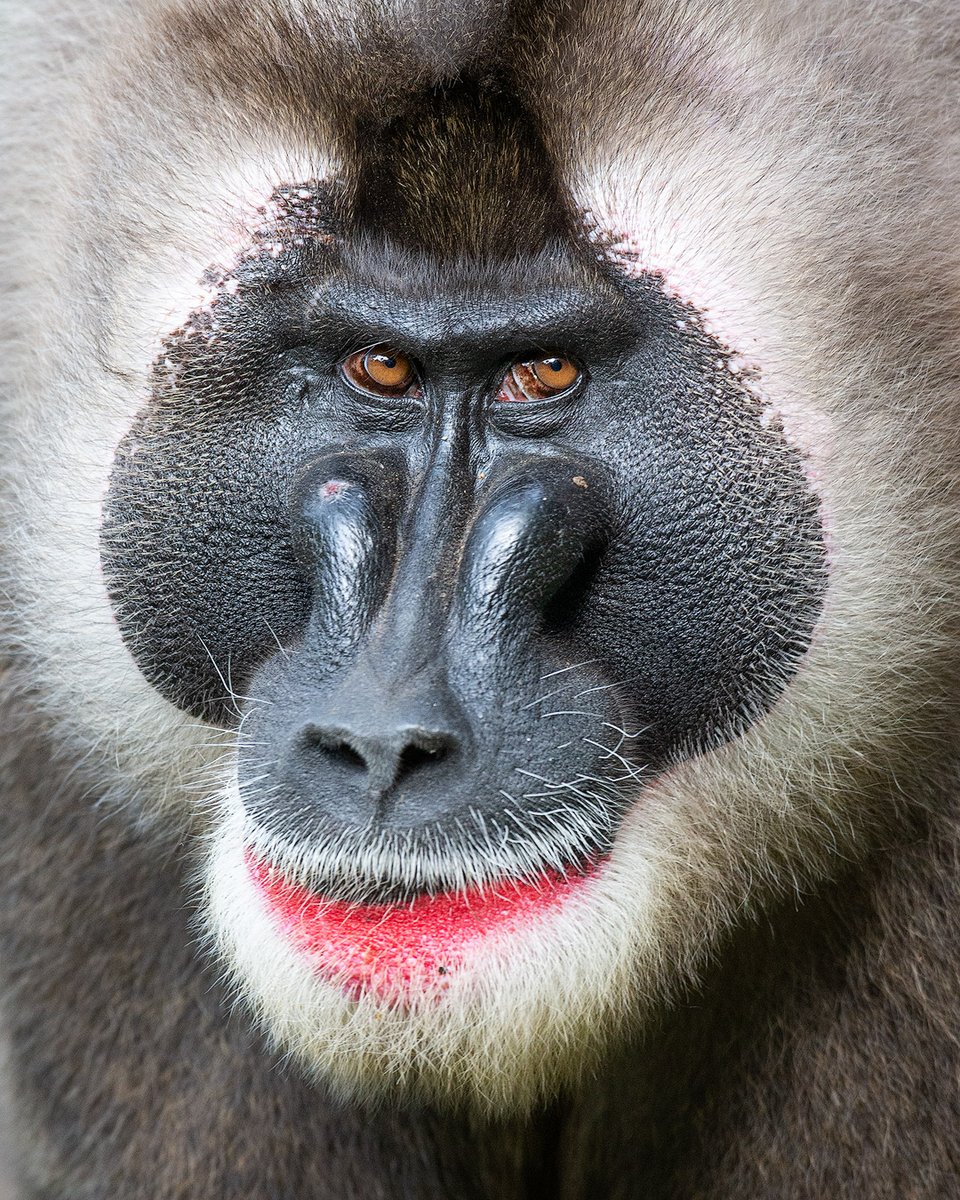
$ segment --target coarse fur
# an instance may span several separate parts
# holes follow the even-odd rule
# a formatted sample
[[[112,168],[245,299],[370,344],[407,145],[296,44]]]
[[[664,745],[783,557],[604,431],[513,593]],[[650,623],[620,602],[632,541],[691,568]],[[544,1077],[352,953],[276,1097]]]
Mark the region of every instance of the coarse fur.
[[[4,208],[4,576],[7,595],[1,961],[18,1112],[21,1194],[26,1197],[554,1197],[945,1197],[960,1194],[957,725],[958,412],[958,32],[952,4],[700,3],[322,3],[294,0],[65,4],[4,5]],[[179,711],[147,683],[122,641],[99,567],[102,508],[115,452],[143,402],[160,339],[203,302],[203,272],[235,262],[278,183],[349,177],[354,148],[429,89],[501,72],[527,107],[572,207],[609,264],[627,275],[653,272],[741,362],[767,411],[802,454],[828,536],[829,588],[810,649],[775,706],[735,740],[691,756],[642,789],[619,826],[607,869],[568,909],[478,959],[479,987],[453,982],[443,1001],[387,1009],[322,986],[269,924],[242,870],[234,735]],[[450,202],[449,179],[419,183],[468,242],[470,194]]]

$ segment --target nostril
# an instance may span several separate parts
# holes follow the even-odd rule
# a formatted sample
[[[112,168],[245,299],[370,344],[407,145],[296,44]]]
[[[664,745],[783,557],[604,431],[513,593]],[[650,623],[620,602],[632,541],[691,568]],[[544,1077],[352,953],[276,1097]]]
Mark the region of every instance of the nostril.
[[[345,742],[333,745],[320,742],[328,757],[336,763],[354,772],[367,770],[367,764],[362,755]]]
[[[396,777],[396,781],[414,773],[419,769],[437,762],[444,758],[449,754],[451,748],[445,741],[432,745],[407,744],[400,753]]]
[[[302,745],[309,750],[319,750],[328,763],[345,768],[353,772],[364,772],[369,768],[362,746],[357,746],[357,741],[347,730],[324,728],[309,724],[302,731]]]

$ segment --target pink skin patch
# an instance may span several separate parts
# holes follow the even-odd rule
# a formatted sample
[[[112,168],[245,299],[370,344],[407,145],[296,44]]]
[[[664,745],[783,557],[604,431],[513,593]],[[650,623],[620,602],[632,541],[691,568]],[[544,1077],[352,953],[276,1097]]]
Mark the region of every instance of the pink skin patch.
[[[596,870],[600,863],[592,864],[585,872],[567,876],[549,870],[532,880],[502,884],[500,890],[478,890],[425,895],[405,904],[364,905],[326,899],[284,879],[281,873],[246,850],[245,860],[250,876],[284,933],[312,960],[320,973],[339,984],[353,998],[371,992],[382,998],[399,999],[415,990],[443,991],[448,985],[448,978],[464,965],[469,950],[483,940],[508,934],[562,906]]]

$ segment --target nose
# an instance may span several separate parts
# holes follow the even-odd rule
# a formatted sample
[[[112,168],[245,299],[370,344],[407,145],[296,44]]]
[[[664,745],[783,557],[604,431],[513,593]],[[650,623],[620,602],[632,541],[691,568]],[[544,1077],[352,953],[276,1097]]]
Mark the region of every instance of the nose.
[[[545,628],[553,605],[605,537],[609,515],[601,473],[557,457],[525,457],[491,481],[474,521],[435,471],[420,486],[415,520],[403,525],[402,476],[360,458],[329,456],[306,477],[300,495],[297,535],[302,561],[316,581],[314,615],[299,662],[304,673],[299,685],[277,708],[280,772],[288,789],[336,825],[364,826],[373,821],[397,831],[422,828],[471,810],[464,798],[480,790],[478,747],[489,741],[486,725],[500,726],[499,700],[540,659],[527,649]],[[316,661],[336,664],[319,686],[311,676]]]
[[[374,653],[362,653],[333,693],[296,719],[287,743],[285,771],[300,793],[314,798],[313,802],[341,824],[364,824],[373,819],[405,826],[438,819],[442,809],[442,796],[456,791],[456,778],[472,757],[472,736],[467,718],[454,694],[449,690],[440,666],[403,679],[391,678],[387,665]]]
[[[394,786],[448,758],[456,756],[461,748],[460,740],[453,731],[417,725],[401,725],[370,732],[361,732],[342,723],[325,725],[309,723],[303,730],[303,744],[325,759],[327,768],[353,778],[367,794],[382,798]]]

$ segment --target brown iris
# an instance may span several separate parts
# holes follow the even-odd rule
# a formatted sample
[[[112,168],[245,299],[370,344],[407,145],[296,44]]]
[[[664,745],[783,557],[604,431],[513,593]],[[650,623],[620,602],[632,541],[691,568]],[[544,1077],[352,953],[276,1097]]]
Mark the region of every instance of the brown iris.
[[[569,391],[581,379],[581,371],[570,359],[559,356],[549,356],[540,359],[524,361],[513,365],[504,380],[498,395],[500,401],[514,402],[547,399]]]
[[[416,379],[415,367],[408,356],[389,345],[381,344],[351,355],[342,364],[343,373],[355,386],[366,392],[379,395],[396,396],[406,394]]]

